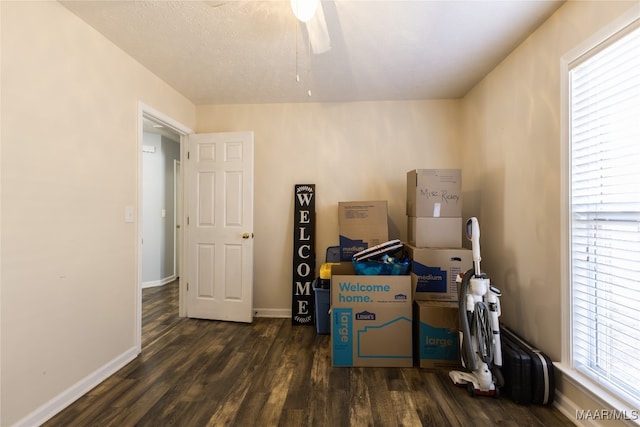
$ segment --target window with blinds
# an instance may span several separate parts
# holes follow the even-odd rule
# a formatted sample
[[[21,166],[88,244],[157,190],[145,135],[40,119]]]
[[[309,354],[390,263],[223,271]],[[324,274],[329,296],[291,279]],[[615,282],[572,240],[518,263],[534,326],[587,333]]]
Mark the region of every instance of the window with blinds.
[[[630,29],[569,65],[570,103],[570,157],[571,299],[571,355],[574,368],[616,394],[636,402],[640,401],[640,38],[640,29],[636,22],[635,29]]]

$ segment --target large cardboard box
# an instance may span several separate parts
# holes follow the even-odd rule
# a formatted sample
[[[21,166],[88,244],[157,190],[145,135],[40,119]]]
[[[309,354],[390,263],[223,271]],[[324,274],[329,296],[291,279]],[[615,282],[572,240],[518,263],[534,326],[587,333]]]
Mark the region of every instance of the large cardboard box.
[[[351,262],[332,267],[331,292],[331,330],[332,362],[333,366],[413,367],[411,276],[375,276],[355,275]]]
[[[414,300],[439,301],[458,301],[458,285],[455,278],[460,274],[473,267],[472,251],[464,248],[456,249],[428,248],[420,248],[410,245],[405,245],[411,261],[411,276]]]
[[[461,169],[417,169],[407,172],[407,185],[406,212],[408,217],[462,217]]]
[[[354,254],[368,248],[388,241],[388,214],[387,201],[352,201],[350,202],[339,202],[338,208],[339,220],[340,261],[351,261]]]
[[[414,304],[414,348],[417,364],[422,368],[460,368],[461,364],[459,348],[459,331],[458,303],[417,301]]]
[[[458,217],[441,217],[437,218],[431,217],[408,217],[408,231],[409,243],[417,247],[448,248],[462,248],[462,218]]]

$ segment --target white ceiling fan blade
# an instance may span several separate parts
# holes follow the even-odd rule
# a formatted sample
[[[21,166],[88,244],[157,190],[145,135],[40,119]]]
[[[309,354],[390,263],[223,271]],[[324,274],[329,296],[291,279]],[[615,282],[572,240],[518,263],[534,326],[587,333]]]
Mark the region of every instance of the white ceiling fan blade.
[[[328,51],[331,47],[331,43],[325,18],[322,6],[322,1],[318,1],[317,9],[315,14],[306,24],[307,31],[311,47],[314,54],[320,54]]]

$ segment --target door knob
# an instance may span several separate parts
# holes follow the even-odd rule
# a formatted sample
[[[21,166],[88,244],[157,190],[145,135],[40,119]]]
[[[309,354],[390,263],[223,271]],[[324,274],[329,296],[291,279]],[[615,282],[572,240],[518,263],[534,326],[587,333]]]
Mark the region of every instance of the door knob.
[[[248,238],[252,237],[252,233],[250,233],[246,232],[242,234],[242,238],[245,239],[250,239]]]

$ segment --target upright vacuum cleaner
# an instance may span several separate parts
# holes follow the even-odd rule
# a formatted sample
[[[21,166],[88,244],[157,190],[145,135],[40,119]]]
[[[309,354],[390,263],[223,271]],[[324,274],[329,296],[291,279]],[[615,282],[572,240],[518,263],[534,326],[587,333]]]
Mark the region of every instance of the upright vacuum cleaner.
[[[458,277],[459,291],[459,315],[462,365],[469,371],[450,371],[449,376],[456,385],[466,385],[471,396],[482,395],[499,396],[499,388],[503,386],[504,381],[501,372],[502,360],[499,322],[498,318],[501,314],[499,299],[501,292],[490,284],[490,279],[480,270],[480,233],[478,219],[473,217],[466,222],[466,230],[467,238],[472,241],[473,268],[468,270],[462,277]]]

